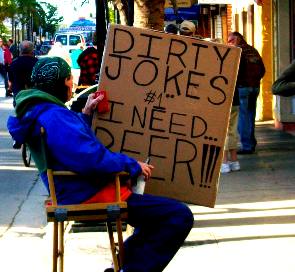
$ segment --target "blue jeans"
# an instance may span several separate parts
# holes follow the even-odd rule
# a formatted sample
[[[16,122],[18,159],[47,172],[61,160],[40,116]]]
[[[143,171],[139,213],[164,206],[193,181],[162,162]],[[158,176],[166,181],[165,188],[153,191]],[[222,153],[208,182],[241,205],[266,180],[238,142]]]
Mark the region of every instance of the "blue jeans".
[[[256,106],[257,98],[259,94],[259,87],[238,87],[239,95],[240,107],[238,125],[238,131],[240,136],[240,140],[243,150],[254,151],[257,143],[255,136],[255,126],[256,110]]]
[[[123,267],[123,272],[162,272],[181,246],[192,228],[194,220],[193,216],[189,208],[184,204],[169,198],[154,196],[146,194],[142,195],[137,194],[133,194],[127,199],[128,209],[128,223],[135,228],[134,232],[124,243],[125,253]]]
[[[4,84],[5,84],[6,94],[8,90],[8,78],[7,71],[5,65],[1,64],[0,65],[0,74],[3,78]]]

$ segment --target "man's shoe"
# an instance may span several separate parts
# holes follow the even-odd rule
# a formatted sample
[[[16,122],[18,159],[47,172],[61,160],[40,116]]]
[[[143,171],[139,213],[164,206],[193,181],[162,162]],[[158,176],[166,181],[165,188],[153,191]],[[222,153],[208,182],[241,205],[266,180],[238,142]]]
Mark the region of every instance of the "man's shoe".
[[[240,165],[239,161],[233,161],[229,162],[229,164],[231,171],[239,171],[240,169]]]
[[[229,173],[231,171],[229,163],[222,163],[220,172],[223,174],[225,173]]]
[[[250,150],[240,149],[237,151],[237,154],[242,155],[249,154],[253,154],[254,152],[254,150]]]

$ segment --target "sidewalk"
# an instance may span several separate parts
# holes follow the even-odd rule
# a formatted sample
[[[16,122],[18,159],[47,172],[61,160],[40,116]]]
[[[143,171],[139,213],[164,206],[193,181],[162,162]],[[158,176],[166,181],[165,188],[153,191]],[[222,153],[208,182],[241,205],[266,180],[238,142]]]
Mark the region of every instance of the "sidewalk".
[[[256,154],[240,156],[241,171],[221,175],[217,203],[214,209],[193,205],[189,205],[195,216],[195,225],[181,249],[165,270],[165,272],[177,272],[185,270],[193,271],[216,272],[295,272],[295,263],[294,259],[295,243],[295,136],[274,129],[272,123],[259,123],[256,128],[258,146]],[[17,208],[9,226],[1,226],[5,231],[0,234],[0,271],[7,272],[44,272],[51,271],[51,224],[47,225],[41,204],[46,195],[43,186],[38,180],[37,172],[32,168],[28,171],[22,171],[22,177],[29,185],[24,197],[13,195]],[[89,232],[87,233],[67,233],[65,248],[65,272],[100,272],[110,265],[111,261],[107,236],[105,232]],[[0,151],[3,153],[5,147],[2,140],[5,133],[1,133]],[[9,198],[9,189],[7,193],[0,194]],[[5,209],[0,209],[0,219]],[[10,210],[12,206],[6,206],[6,211]],[[16,163],[10,160],[7,164]]]

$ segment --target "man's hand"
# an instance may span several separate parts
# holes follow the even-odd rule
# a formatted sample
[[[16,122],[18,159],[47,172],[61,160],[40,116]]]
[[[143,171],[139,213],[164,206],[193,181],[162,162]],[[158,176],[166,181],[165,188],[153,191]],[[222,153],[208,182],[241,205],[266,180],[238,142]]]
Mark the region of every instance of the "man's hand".
[[[87,101],[83,109],[82,110],[83,113],[87,115],[91,115],[93,110],[96,108],[98,103],[103,100],[104,96],[105,95],[98,95],[95,99],[95,93],[90,93],[92,94],[89,94]]]
[[[139,165],[140,165],[142,170],[142,174],[145,178],[146,181],[151,177],[152,171],[154,168],[155,167],[151,165],[143,162],[138,161]]]

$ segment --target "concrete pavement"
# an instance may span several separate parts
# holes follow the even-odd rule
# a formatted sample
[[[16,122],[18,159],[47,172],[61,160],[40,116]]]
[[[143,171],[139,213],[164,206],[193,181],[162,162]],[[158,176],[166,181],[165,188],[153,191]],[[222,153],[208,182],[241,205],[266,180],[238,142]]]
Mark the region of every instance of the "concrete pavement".
[[[295,272],[295,262],[294,258],[295,242],[295,137],[290,134],[275,130],[272,123],[262,123],[257,125],[258,148],[256,154],[240,156],[241,171],[222,175],[220,180],[220,184],[216,207],[213,209],[194,205],[190,206],[195,215],[195,225],[181,249],[165,270],[165,272],[176,272],[184,270],[214,272],[250,272]],[[2,91],[0,81],[0,154],[0,195],[1,199],[0,212],[0,271],[7,272],[30,272],[51,271],[51,225],[46,224],[43,209],[43,202],[46,194],[34,167],[27,168],[22,165],[20,153],[11,148],[12,142],[6,130],[6,118],[13,111],[11,98],[5,98]],[[107,234],[103,232],[73,233],[68,232],[66,236],[65,261],[65,272],[69,271],[74,272],[78,271],[99,272],[110,265],[111,259],[108,248]]]

